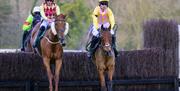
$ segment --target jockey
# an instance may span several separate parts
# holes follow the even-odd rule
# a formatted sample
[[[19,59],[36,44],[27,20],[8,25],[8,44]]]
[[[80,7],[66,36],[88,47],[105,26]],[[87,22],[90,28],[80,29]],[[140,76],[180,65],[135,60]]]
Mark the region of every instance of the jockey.
[[[110,33],[112,34],[112,47],[114,51],[116,57],[118,53],[116,49],[115,42],[115,36],[113,28],[115,24],[114,16],[112,11],[111,10],[108,6],[108,4],[109,0],[99,0],[99,6],[97,6],[94,10],[93,14],[92,15],[93,20],[92,35],[93,35],[89,51],[87,56],[88,56],[90,59],[95,51],[95,48],[93,48],[96,44],[99,39],[98,36],[99,38],[99,31],[101,27],[101,25],[103,25],[107,27],[109,27],[111,24],[111,29]]]
[[[52,22],[54,22],[54,16],[56,15],[60,15],[60,9],[58,5],[54,3],[54,0],[45,0],[45,1],[40,7],[41,12],[40,12],[43,19],[41,26],[40,24],[40,29],[33,45],[34,48],[37,47],[38,44],[40,40],[40,36],[46,31],[48,26],[51,25]]]
[[[39,6],[34,7],[31,15],[31,14],[27,18],[22,27],[22,29],[24,32],[23,31],[22,44],[21,45],[23,46],[21,47],[21,51],[24,51],[24,47],[25,47],[25,41],[28,36],[31,33],[29,32],[32,29],[33,26],[35,26],[34,21],[35,19],[34,16],[39,15],[40,16],[40,7]],[[33,14],[33,15],[32,15]]]

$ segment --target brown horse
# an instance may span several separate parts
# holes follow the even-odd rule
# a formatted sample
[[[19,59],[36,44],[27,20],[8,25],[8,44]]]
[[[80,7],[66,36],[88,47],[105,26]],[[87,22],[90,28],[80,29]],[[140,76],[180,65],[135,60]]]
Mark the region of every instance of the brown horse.
[[[54,31],[53,28],[48,29],[45,33],[40,42],[40,48],[39,52],[41,55],[43,59],[43,62],[47,72],[49,83],[49,90],[52,91],[53,91],[53,79],[55,82],[55,91],[58,91],[58,87],[60,71],[62,66],[62,60],[63,48],[61,43],[61,40],[65,39],[64,38],[64,32],[66,27],[66,23],[65,20],[66,16],[62,14],[60,15],[59,15],[55,17],[54,26]],[[40,22],[39,24],[37,24],[33,31],[31,40],[31,44],[35,43],[34,42],[34,40],[37,35],[40,25]],[[55,62],[55,74],[52,73],[50,66],[50,62],[53,58]],[[57,33],[54,33],[55,32]]]
[[[35,14],[35,16],[32,12],[32,14],[34,18],[33,19],[32,28],[29,32],[29,36],[28,34],[26,41],[25,42],[25,50],[23,51],[28,52],[33,52],[33,51],[30,40],[31,38],[31,36],[30,36],[32,32],[34,27],[36,26],[37,28],[36,24],[38,24],[40,27],[40,23],[38,22],[41,22],[41,16],[39,14]]]
[[[104,28],[102,24],[100,34],[100,44],[97,49],[96,48],[95,54],[93,58],[95,65],[96,65],[99,77],[101,89],[101,91],[112,91],[112,80],[115,68],[115,57],[114,52],[111,46],[112,44],[112,35],[110,33],[110,29],[112,28],[108,27],[110,28]],[[108,75],[108,81],[105,80],[105,75],[106,71]]]

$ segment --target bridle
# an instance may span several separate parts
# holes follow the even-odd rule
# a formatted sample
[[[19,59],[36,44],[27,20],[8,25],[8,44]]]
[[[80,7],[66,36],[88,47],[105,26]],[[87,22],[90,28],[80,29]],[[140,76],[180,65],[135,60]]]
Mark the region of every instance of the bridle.
[[[108,42],[110,43],[107,43],[107,44],[102,41],[104,41],[103,37],[104,39],[103,34],[103,32],[110,32],[109,30],[102,30],[101,28],[100,35],[100,39],[101,43],[100,41],[100,46],[104,52],[105,54],[106,55],[111,56],[113,54],[111,54],[113,50],[112,49],[111,43],[112,45],[111,41],[112,43],[112,40]],[[110,38],[112,37],[110,36],[106,36]],[[112,35],[110,33],[108,34]]]
[[[54,41],[56,42],[50,40],[47,36],[44,36],[44,37],[48,42],[49,43],[54,45],[59,44],[61,44],[61,41],[65,39],[63,38],[58,34],[60,33],[57,33],[58,41]],[[59,20],[55,20],[54,22],[56,25],[57,22],[64,23],[66,22],[65,19],[57,19]],[[66,30],[63,29],[61,30],[60,31],[60,32],[64,32]],[[57,30],[56,29],[56,31],[57,31]]]

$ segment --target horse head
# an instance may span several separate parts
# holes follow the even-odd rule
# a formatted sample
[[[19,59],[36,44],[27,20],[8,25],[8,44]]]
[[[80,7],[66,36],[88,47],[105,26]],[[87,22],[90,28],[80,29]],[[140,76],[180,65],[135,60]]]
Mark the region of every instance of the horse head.
[[[58,38],[56,39],[60,39],[61,44],[62,44],[64,47],[65,43],[62,43],[64,41],[65,37],[65,36],[67,33],[67,26],[66,19],[66,15],[62,14],[58,15],[55,16],[54,24],[51,25],[51,27],[53,34]]]
[[[109,55],[111,55],[112,51],[111,53],[112,50],[112,46],[111,48],[112,42],[112,36],[110,32],[111,28],[111,26],[110,26],[107,28],[102,25],[101,28],[100,35],[101,41],[101,45],[104,51]]]

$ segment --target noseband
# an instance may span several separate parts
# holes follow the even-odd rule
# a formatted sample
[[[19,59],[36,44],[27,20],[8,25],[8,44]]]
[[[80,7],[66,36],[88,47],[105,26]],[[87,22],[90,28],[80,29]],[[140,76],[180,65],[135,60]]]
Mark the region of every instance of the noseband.
[[[110,36],[106,34],[105,36],[102,31],[107,32],[111,32],[108,30],[103,30],[100,32],[100,36],[101,40],[100,46],[104,52],[106,54],[104,55],[111,56],[112,56],[112,49],[110,41],[111,42],[109,39],[105,38],[106,37],[112,38]],[[109,43],[105,43],[104,40],[105,42],[104,38],[107,40],[109,40]],[[109,49],[110,47],[110,51]]]

